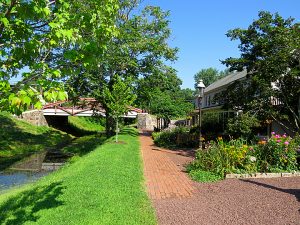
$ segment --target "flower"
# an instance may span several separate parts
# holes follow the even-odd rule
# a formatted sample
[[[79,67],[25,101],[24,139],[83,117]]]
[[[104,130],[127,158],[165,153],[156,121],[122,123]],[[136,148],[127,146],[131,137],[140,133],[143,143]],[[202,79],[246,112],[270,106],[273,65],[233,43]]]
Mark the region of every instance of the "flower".
[[[278,142],[278,143],[282,141],[279,139],[275,141]]]
[[[284,142],[285,145],[289,145],[289,142],[287,141]]]
[[[262,145],[266,144],[266,141],[262,140],[263,141],[259,141],[258,144],[262,144]]]
[[[275,135],[275,132],[271,132],[272,135]]]
[[[252,156],[249,157],[251,158],[249,158],[251,162],[255,162],[256,161],[256,157]]]
[[[276,134],[278,135],[275,135],[275,138],[280,138],[280,135]]]
[[[286,138],[287,137],[285,133],[282,137]]]

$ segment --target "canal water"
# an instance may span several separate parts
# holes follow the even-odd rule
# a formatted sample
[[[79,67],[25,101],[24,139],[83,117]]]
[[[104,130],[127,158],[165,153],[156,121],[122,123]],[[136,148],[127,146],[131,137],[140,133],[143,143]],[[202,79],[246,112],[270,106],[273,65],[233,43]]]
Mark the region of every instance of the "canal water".
[[[6,190],[12,187],[18,186],[24,184],[31,182],[33,182],[46,175],[49,174],[49,171],[40,171],[36,172],[32,171],[19,171],[11,170],[8,170],[0,172],[0,192],[4,190]]]
[[[34,154],[14,164],[4,171],[0,171],[0,192],[6,190],[10,188],[35,181],[55,170],[61,167],[69,156],[66,156],[58,152],[54,152],[50,150],[51,151],[45,151]]]

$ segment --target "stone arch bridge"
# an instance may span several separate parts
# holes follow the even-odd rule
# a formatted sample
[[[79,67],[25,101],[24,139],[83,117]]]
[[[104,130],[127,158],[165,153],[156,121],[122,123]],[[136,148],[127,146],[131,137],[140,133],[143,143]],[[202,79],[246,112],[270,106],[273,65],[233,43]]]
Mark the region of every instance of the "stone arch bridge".
[[[94,116],[96,115],[105,117],[105,110],[99,102],[93,98],[80,98],[78,102],[74,106],[73,102],[67,100],[63,101],[58,101],[54,103],[49,103],[45,104],[41,110],[31,110],[27,111],[22,114],[22,118],[27,121],[38,126],[47,125],[64,124],[67,120],[67,116]],[[156,123],[156,118],[147,113],[144,113],[141,109],[130,106],[128,106],[129,112],[122,116],[125,118],[137,118],[138,122],[138,128],[143,129],[152,130]]]

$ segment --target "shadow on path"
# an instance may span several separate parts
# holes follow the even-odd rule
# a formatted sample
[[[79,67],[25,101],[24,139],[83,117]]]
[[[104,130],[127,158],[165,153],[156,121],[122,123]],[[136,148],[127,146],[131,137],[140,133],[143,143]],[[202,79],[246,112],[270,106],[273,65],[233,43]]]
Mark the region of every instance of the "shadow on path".
[[[25,191],[20,193],[3,203],[0,203],[0,224],[13,225],[19,225],[23,224],[27,221],[32,221],[34,222],[38,220],[38,216],[34,214],[39,211],[44,209],[48,209],[56,207],[63,205],[62,201],[58,200],[59,195],[61,195],[63,191],[64,187],[62,186],[61,182],[56,182],[46,186],[39,186],[31,190]]]
[[[290,194],[295,196],[298,201],[300,201],[300,189],[287,189],[281,188],[267,184],[251,180],[241,179],[241,181],[254,184],[259,186],[263,186],[262,187],[271,189],[286,193]]]
[[[192,158],[194,158],[196,153],[196,149],[192,148],[180,148],[168,149],[161,147],[159,147],[154,144],[151,145],[152,149],[152,150],[157,151],[165,152],[182,156]],[[141,133],[140,131],[140,136],[151,137],[151,131],[142,131]]]

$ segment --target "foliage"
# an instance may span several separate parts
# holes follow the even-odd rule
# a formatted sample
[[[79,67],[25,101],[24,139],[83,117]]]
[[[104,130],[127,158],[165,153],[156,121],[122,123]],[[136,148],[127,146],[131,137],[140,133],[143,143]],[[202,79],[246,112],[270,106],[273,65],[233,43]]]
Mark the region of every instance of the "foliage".
[[[75,224],[79,225],[86,224],[106,224],[123,225],[125,220],[127,224],[138,225],[143,224],[148,225],[153,224],[157,224],[154,212],[143,185],[143,172],[138,139],[136,130],[131,129],[127,130],[137,135],[134,136],[127,133],[120,135],[120,139],[124,144],[123,145],[108,142],[94,149],[88,154],[74,162],[32,184],[16,189],[10,190],[5,193],[0,195],[0,224],[40,224],[44,225],[53,224]]]
[[[286,128],[294,131],[300,128],[299,108],[300,86],[300,65],[299,61],[300,57],[300,38],[299,34],[300,28],[299,23],[295,23],[293,18],[284,19],[278,14],[273,15],[268,12],[259,12],[259,18],[252,23],[247,29],[236,29],[230,30],[226,35],[233,40],[240,40],[239,48],[241,52],[241,58],[228,58],[223,61],[232,70],[236,70],[241,71],[246,69],[248,73],[248,79],[247,83],[233,84],[225,98],[230,107],[234,107],[246,111],[251,111],[257,113],[260,118],[267,119],[273,119],[280,123],[280,120],[284,120],[288,118],[292,126]]]
[[[292,138],[285,135],[281,136],[274,133],[268,141],[261,141],[256,145],[247,145],[246,141],[242,139],[233,140],[226,142],[220,137],[217,142],[212,142],[208,149],[197,152],[195,161],[188,166],[188,171],[208,171],[223,177],[229,173],[243,173],[264,172],[279,172],[299,170],[299,166],[297,163],[297,154],[296,150],[300,147],[298,146],[299,139],[298,137]]]
[[[21,120],[13,118],[9,113],[0,112],[0,169],[7,167],[13,163],[35,152],[44,150],[47,148],[55,147],[58,143],[69,141],[71,140],[71,136],[67,134],[49,127],[43,126],[35,126],[31,124]]]
[[[210,182],[214,182],[218,181],[222,179],[222,177],[213,173],[208,171],[196,170],[191,170],[187,172],[189,173],[189,174],[192,179],[199,182],[205,182],[203,183]]]
[[[110,114],[115,121],[116,125],[116,133],[115,138],[117,143],[118,141],[119,125],[119,118],[123,115],[125,115],[129,110],[128,106],[129,107],[134,101],[136,97],[133,93],[132,87],[130,85],[130,80],[122,80],[120,76],[115,75],[114,78],[115,79],[113,84],[111,88],[105,87],[103,91],[104,100],[104,104],[107,106],[107,110],[109,110]],[[112,130],[112,127],[107,128]]]
[[[98,101],[102,103],[106,111],[107,134],[112,136],[113,132],[109,128],[114,126],[114,120],[111,118],[109,106],[105,104],[106,100],[102,90],[106,87],[111,92],[116,75],[125,80],[130,76],[132,80],[131,87],[136,87],[136,82],[139,77],[145,77],[166,67],[164,64],[167,61],[172,61],[176,59],[176,55],[177,49],[169,47],[168,42],[171,32],[169,28],[169,19],[168,21],[169,12],[165,12],[158,7],[151,6],[147,6],[143,8],[139,7],[140,0],[125,0],[120,2],[117,17],[114,23],[114,26],[118,33],[107,43],[105,53],[93,56],[96,63],[93,67],[86,68],[80,63],[76,64],[76,70],[78,75],[74,76],[70,72],[70,76],[66,83],[71,96],[77,97],[81,95],[95,97]]]
[[[259,127],[261,125],[260,124],[257,118],[254,116],[249,115],[249,113],[242,113],[244,114],[240,114],[233,118],[228,119],[227,130],[228,134],[233,136],[235,138],[241,137],[245,139],[250,140],[253,138],[253,128]]]
[[[175,70],[167,67],[163,67],[162,70],[147,76],[143,78],[139,79],[138,83],[137,92],[137,104],[140,107],[161,118],[167,119],[171,119],[183,117],[187,114],[192,111],[193,107],[191,100],[193,100],[193,91],[187,89],[181,90],[180,86],[182,82],[177,76]]]
[[[96,148],[96,147],[101,145],[106,139],[107,138],[103,135],[104,136],[94,135],[88,135],[81,137],[77,138],[74,140],[69,144],[61,149],[62,152],[65,153],[69,153],[73,154],[78,160],[77,156],[82,156],[88,153]],[[70,159],[73,160],[74,162],[74,159]]]
[[[195,136],[189,132],[189,128],[185,127],[176,127],[175,129],[163,131],[161,132],[153,132],[152,135],[155,145],[159,146],[160,147],[172,148],[177,147],[194,147],[196,146],[198,141],[197,140],[193,140],[191,137]],[[183,141],[177,141],[180,137]]]
[[[290,171],[297,170],[297,154],[296,150],[300,147],[297,142],[297,138],[292,139],[292,138],[285,135],[280,135],[273,132],[271,138],[267,141],[262,141],[255,149],[255,155],[258,160],[258,167],[260,171]]]
[[[195,87],[196,89],[196,86],[200,79],[202,79],[205,86],[208,86],[218,80],[228,75],[229,71],[228,70],[220,71],[216,70],[218,69],[212,68],[211,67],[206,69],[201,69],[199,72],[194,75]]]
[[[35,1],[31,0],[27,1],[23,1],[11,0],[0,3],[0,24],[0,95],[1,93],[0,106],[0,110],[8,110],[18,115],[32,105],[39,109],[45,101],[53,101],[65,99],[67,96],[63,89],[63,84],[59,81],[67,75],[71,64],[76,67],[75,62],[79,62],[85,66],[92,60],[92,53],[99,54],[105,49],[106,43],[115,33],[114,24],[115,15],[118,8],[118,1],[114,0],[96,1],[78,1],[76,2],[68,0],[54,1],[43,0]],[[10,80],[16,77],[21,80],[13,85],[8,84]]]
[[[176,118],[184,117],[193,109],[193,105],[189,102],[193,99],[193,91],[188,89],[184,90],[181,90],[180,86],[182,82],[177,76],[175,70],[168,67],[163,66],[158,70],[157,70],[152,74],[140,79],[139,78],[137,89],[137,100],[136,104],[140,107],[161,118],[167,119],[168,120]]]
[[[250,172],[255,171],[255,163],[251,161],[251,154],[250,147],[241,139],[237,140],[233,140],[226,144],[221,138],[216,142],[212,142],[208,150],[198,151],[196,157],[196,161],[193,162],[192,166],[193,170],[197,169],[198,170],[210,171],[223,177],[227,173]]]
[[[82,133],[95,133],[100,132],[105,130],[105,118],[101,117],[85,117],[69,116],[68,119],[68,123],[75,129],[81,132]]]

